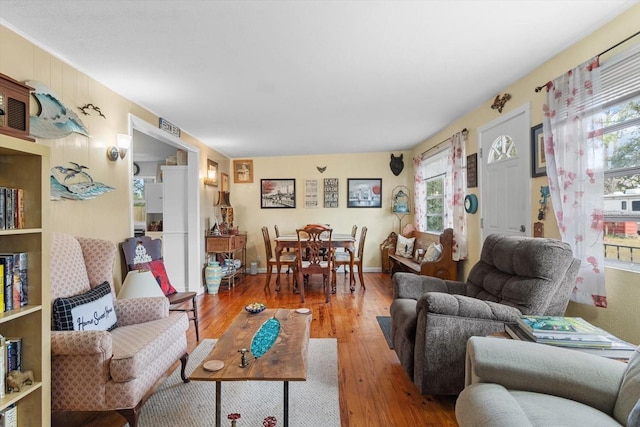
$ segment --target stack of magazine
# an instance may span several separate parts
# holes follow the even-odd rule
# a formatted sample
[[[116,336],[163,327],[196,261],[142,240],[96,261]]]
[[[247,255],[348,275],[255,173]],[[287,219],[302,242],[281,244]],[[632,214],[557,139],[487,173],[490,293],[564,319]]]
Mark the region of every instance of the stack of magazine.
[[[568,348],[605,357],[620,359],[629,359],[635,350],[636,346],[622,340],[608,332],[591,324],[579,317],[539,316],[521,316],[516,323],[509,323],[505,325],[505,331],[514,339],[529,341]]]

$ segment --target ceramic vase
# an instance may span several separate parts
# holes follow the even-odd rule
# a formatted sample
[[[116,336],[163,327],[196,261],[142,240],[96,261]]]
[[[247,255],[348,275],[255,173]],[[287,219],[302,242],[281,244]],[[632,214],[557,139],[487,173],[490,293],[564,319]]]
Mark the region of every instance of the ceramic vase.
[[[222,268],[217,261],[210,261],[205,269],[205,282],[207,286],[207,292],[210,294],[217,294],[219,289],[222,277]]]

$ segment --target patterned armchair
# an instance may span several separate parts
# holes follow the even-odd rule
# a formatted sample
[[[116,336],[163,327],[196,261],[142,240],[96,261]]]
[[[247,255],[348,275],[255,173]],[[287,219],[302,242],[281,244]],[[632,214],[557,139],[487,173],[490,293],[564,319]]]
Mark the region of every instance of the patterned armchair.
[[[53,411],[116,411],[125,417],[131,427],[136,426],[141,407],[174,363],[181,359],[183,381],[188,381],[184,371],[188,360],[186,333],[188,326],[187,314],[181,313],[169,314],[169,301],[164,297],[116,300],[113,285],[113,266],[117,251],[114,243],[105,240],[75,237],[60,233],[51,233],[51,290],[53,305],[53,328],[60,328],[63,323],[58,320],[63,306],[77,308],[80,301],[86,301],[91,293],[101,287],[106,289],[102,296],[113,302],[113,309],[117,322],[113,330],[88,330],[92,327],[79,327],[84,330],[53,330],[51,334],[51,359],[52,382],[51,405]],[[80,324],[75,318],[69,324]],[[78,316],[77,312],[70,311],[69,315]]]

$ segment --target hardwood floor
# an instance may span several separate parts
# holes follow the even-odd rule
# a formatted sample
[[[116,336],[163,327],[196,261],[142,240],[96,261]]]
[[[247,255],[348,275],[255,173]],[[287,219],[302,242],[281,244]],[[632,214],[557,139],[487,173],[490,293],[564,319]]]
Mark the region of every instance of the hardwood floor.
[[[341,271],[337,273],[337,293],[331,296],[331,303],[325,303],[320,278],[312,277],[311,286],[305,293],[305,303],[300,303],[299,295],[291,293],[291,283],[284,273],[281,292],[275,292],[275,275],[271,275],[271,291],[263,291],[265,275],[248,276],[231,290],[223,284],[217,296],[205,294],[198,297],[201,339],[219,337],[237,314],[250,302],[263,302],[269,307],[283,307],[287,308],[310,307],[313,312],[310,334],[311,338],[336,338],[338,342],[341,427],[365,427],[446,426],[457,427],[454,412],[455,397],[445,396],[422,396],[403,371],[394,351],[389,349],[375,316],[388,316],[392,296],[391,281],[387,273],[365,273],[366,291],[357,282],[354,294],[349,291],[348,280]],[[52,426],[69,427],[121,427],[125,425],[125,420],[115,413],[101,414],[55,413],[52,418]],[[188,336],[189,353],[197,346],[194,325],[191,321]]]

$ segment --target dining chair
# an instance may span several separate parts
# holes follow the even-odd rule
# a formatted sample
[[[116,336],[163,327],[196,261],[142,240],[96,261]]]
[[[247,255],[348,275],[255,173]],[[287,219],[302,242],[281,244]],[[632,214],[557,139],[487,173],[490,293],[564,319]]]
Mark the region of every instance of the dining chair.
[[[279,227],[276,223],[274,226],[275,233],[275,237],[277,238],[280,237]],[[287,276],[290,272],[291,270],[291,265],[288,265],[287,272],[286,271]],[[289,248],[285,248],[286,252],[290,252],[290,250]]]
[[[267,265],[266,278],[264,287],[265,291],[269,289],[272,269],[278,265],[274,254],[268,229],[266,226],[262,226],[262,231],[264,242],[266,255]],[[293,252],[283,252],[280,257],[281,266],[287,265],[288,269],[287,274],[291,267],[295,267],[296,259],[296,254]],[[280,291],[280,284],[277,279],[275,291]],[[277,231],[277,226],[275,226],[275,227]]]
[[[355,239],[356,237],[358,226],[353,224],[351,232],[351,236]],[[343,267],[343,269],[345,276],[350,272],[347,268],[347,264],[341,264]],[[336,275],[335,274],[339,268],[339,266],[334,266],[334,276]],[[348,253],[347,249],[345,247],[342,251]],[[334,279],[335,281],[335,276]]]
[[[362,288],[366,289],[363,276],[363,254],[367,231],[367,227],[365,226],[361,229],[357,252],[353,262],[355,267],[357,267],[358,277]],[[338,252],[334,251],[333,256],[334,272],[342,265],[345,269],[345,275],[350,262],[350,256],[349,252],[345,250],[344,252]],[[333,282],[332,283],[335,288],[336,275],[332,277]],[[352,292],[355,290],[353,284],[350,283],[350,289]]]
[[[331,247],[332,229],[326,226],[318,224],[309,224],[303,228],[296,230],[297,236],[297,255],[307,253],[307,259],[303,260],[302,256],[296,256],[296,267],[298,290],[301,297],[301,302],[304,302],[305,277],[311,282],[310,278],[312,274],[322,274],[323,278],[323,285],[325,292],[325,302],[329,302],[330,298],[330,291],[332,268],[332,256],[326,257],[323,254],[323,250],[328,253],[332,252]]]
[[[140,267],[151,270],[159,284],[163,289],[170,305],[169,311],[183,312],[187,313],[189,320],[194,322],[196,336],[196,340],[199,341],[199,323],[196,299],[197,293],[192,291],[184,292],[176,292],[170,283],[164,265],[162,254],[162,239],[153,239],[148,236],[142,236],[138,237],[129,237],[119,244],[124,258],[127,271],[135,270]],[[167,291],[167,288],[172,291]]]

